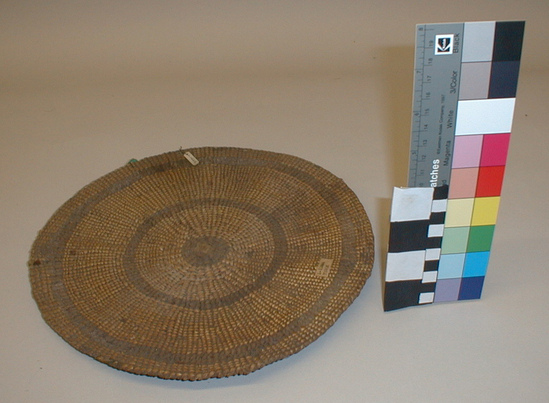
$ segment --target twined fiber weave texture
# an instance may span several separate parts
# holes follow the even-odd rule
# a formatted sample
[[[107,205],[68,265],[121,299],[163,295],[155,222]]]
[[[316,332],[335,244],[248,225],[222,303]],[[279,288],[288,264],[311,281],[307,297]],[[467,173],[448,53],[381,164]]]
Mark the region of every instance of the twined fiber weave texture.
[[[356,196],[343,181],[319,166],[290,155],[248,149],[204,147],[170,152],[127,164],[87,185],[58,209],[39,233],[30,253],[29,265],[32,293],[44,319],[52,329],[77,350],[119,370],[168,379],[197,380],[249,373],[301,350],[322,335],[357,297],[370,274],[373,262],[373,236],[367,215]],[[188,151],[199,161],[195,166],[183,155]]]

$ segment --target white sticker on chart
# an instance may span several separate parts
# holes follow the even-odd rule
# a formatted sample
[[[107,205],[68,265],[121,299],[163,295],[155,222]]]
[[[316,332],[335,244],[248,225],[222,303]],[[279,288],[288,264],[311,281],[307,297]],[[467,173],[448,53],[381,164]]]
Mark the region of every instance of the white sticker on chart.
[[[424,293],[420,293],[418,303],[421,304],[432,303],[434,300],[434,292],[426,292]]]
[[[428,261],[439,260],[440,258],[441,252],[441,248],[432,248],[430,249],[426,249],[425,254],[425,260]]]
[[[433,200],[432,205],[431,211],[434,213],[441,212],[445,212],[447,209],[447,199],[443,199],[441,200]]]
[[[414,280],[418,280],[422,279],[425,259],[425,250],[416,251],[396,253],[389,253],[387,259],[386,281],[389,282],[393,281]]]
[[[391,213],[391,222],[413,221],[420,220],[425,220],[430,218],[434,188],[396,188],[395,186],[393,193],[393,197]]]
[[[423,273],[422,283],[433,283],[437,281],[437,276],[438,272],[436,271],[427,271]]]
[[[441,237],[443,236],[444,228],[444,224],[433,224],[429,226],[428,231],[428,237]]]

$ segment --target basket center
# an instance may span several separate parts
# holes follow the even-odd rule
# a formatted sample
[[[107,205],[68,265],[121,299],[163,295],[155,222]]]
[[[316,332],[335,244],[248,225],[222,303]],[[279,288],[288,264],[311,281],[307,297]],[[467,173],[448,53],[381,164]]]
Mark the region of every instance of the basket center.
[[[213,236],[204,236],[197,238],[192,238],[185,242],[182,249],[182,256],[186,261],[195,266],[209,266],[218,262],[224,258],[228,252],[230,248],[229,244],[224,239]]]

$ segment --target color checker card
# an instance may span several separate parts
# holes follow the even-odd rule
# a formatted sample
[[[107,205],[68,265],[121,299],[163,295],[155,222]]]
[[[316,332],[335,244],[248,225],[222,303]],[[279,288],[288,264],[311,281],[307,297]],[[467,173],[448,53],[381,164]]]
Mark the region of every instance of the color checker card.
[[[421,160],[436,167],[446,163],[446,174],[437,174],[436,181],[432,180],[434,170],[417,169],[410,174],[409,186],[425,182],[427,187],[395,188],[391,213],[390,233],[384,295],[384,310],[388,311],[411,306],[480,298],[488,266],[499,207],[511,134],[525,22],[474,22],[460,24],[427,24],[418,26],[427,45],[421,47],[422,59],[416,59],[416,72],[428,77],[430,82],[444,83],[444,76],[453,77],[457,88],[456,104],[448,104],[445,86],[423,88],[415,84],[415,114],[416,123],[434,109],[450,116],[443,122],[452,131],[441,140],[440,130],[413,134],[411,156],[422,156]],[[447,145],[445,160],[429,154],[437,142]],[[450,62],[448,57],[437,70],[437,58],[445,58],[444,51],[450,51],[457,62]],[[439,90],[443,105],[432,104],[439,99]],[[424,99],[429,101],[430,105],[421,104]]]

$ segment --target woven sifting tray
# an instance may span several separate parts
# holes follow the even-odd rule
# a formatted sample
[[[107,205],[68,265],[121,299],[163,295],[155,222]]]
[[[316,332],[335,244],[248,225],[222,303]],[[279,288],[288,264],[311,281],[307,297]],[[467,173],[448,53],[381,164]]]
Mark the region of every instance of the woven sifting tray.
[[[372,231],[367,215],[354,193],[339,179],[321,167],[294,156],[248,149],[207,147],[171,152],[130,163],[89,184],[59,208],[40,232],[31,250],[29,263],[32,292],[44,319],[54,331],[76,349],[112,367],[132,373],[170,379],[195,380],[249,373],[301,350],[325,332],[358,295],[371,271],[374,256]]]

